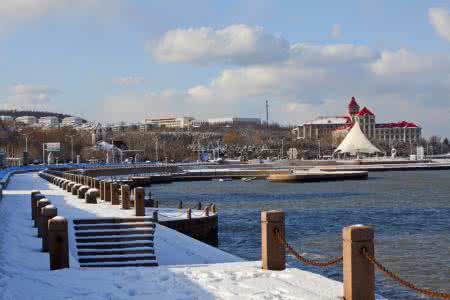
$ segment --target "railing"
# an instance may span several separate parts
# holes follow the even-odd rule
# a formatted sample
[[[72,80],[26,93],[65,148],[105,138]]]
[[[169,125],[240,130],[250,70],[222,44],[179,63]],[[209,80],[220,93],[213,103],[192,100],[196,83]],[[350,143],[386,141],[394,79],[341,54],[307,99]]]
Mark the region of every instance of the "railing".
[[[403,279],[398,275],[390,271],[375,258],[374,251],[374,231],[372,227],[360,225],[347,226],[343,230],[343,255],[327,261],[310,260],[300,254],[285,240],[284,212],[280,211],[264,211],[261,215],[262,249],[262,268],[268,270],[284,270],[286,266],[285,257],[286,251],[303,264],[319,267],[328,267],[337,265],[343,262],[344,294],[344,299],[349,300],[368,300],[375,299],[375,269],[399,284],[416,292],[423,295],[435,298],[446,299],[450,299],[450,293],[437,292],[429,289],[419,287],[415,284]]]

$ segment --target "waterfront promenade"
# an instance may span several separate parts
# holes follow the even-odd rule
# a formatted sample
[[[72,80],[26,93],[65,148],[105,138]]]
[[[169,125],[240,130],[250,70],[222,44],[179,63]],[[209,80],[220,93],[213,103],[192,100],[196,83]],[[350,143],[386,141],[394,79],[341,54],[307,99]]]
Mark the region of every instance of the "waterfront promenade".
[[[0,275],[1,299],[131,299],[260,299],[339,299],[342,295],[342,283],[308,272],[293,268],[289,268],[282,272],[261,270],[259,262],[247,262],[237,257],[192,239],[158,224],[155,233],[155,251],[159,266],[148,268],[134,268],[90,269],[80,268],[73,247],[73,232],[69,236],[70,250],[70,268],[56,271],[49,271],[48,254],[40,251],[40,242],[32,225],[30,207],[30,190],[40,190],[58,209],[58,213],[69,219],[98,216],[109,217],[117,215],[118,208],[106,208],[93,211],[74,205],[79,199],[60,190],[38,177],[36,173],[27,173],[13,176],[0,203]]]

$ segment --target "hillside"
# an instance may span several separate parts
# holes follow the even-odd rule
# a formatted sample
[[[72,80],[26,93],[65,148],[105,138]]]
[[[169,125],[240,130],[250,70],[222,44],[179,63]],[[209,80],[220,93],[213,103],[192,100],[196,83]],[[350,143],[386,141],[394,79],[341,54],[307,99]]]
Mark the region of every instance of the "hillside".
[[[71,115],[52,112],[40,111],[12,110],[0,110],[0,115],[6,115],[11,116],[15,118],[23,116],[34,116],[37,118],[48,116],[54,116],[58,117],[61,122],[62,118],[73,116]],[[84,123],[87,120],[83,120]]]

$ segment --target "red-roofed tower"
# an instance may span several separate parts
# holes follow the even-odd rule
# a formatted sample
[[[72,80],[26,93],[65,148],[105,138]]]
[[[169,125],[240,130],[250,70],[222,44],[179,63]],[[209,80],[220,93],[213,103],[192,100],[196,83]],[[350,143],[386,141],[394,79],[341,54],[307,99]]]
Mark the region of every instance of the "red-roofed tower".
[[[348,105],[348,113],[353,120],[353,116],[359,112],[360,111],[360,107],[356,101],[355,97],[352,97]]]

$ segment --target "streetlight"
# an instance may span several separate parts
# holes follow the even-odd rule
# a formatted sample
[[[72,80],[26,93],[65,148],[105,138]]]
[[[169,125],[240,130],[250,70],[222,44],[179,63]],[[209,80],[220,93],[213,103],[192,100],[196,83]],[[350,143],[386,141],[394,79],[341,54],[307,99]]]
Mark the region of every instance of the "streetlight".
[[[71,160],[73,164],[74,162],[74,150],[73,139],[74,135],[71,135],[69,136],[71,140]]]

